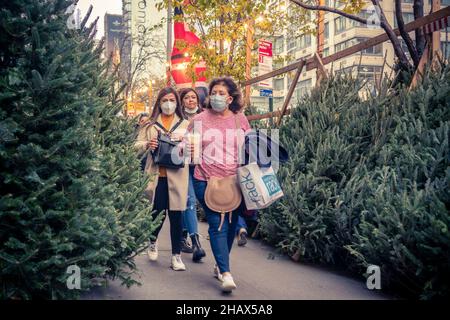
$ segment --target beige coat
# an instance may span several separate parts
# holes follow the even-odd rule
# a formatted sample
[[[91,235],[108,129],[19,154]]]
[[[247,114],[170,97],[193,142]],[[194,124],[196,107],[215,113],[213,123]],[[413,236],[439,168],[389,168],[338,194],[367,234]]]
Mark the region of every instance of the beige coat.
[[[187,163],[183,168],[177,169],[173,169],[167,168],[167,175],[169,194],[169,210],[176,211],[186,211],[189,177],[189,166]],[[150,154],[147,158],[145,169],[145,173],[150,176],[150,181],[145,191],[145,197],[153,203],[154,202],[155,192],[158,182],[159,174],[159,166],[153,163],[154,162]],[[135,146],[140,157],[146,152],[146,145],[150,140],[158,135],[158,132],[155,125],[149,123],[140,129]],[[184,136],[190,121],[184,120],[183,121],[174,132],[172,136]],[[178,122],[180,118],[176,114],[171,125],[171,128]],[[162,125],[161,116],[158,116],[157,123],[158,121]]]

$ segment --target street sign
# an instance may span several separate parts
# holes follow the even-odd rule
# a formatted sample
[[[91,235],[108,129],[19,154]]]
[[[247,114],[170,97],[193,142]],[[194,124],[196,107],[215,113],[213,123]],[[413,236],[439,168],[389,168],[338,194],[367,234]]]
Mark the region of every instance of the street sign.
[[[273,97],[273,90],[271,89],[260,89],[260,96],[263,97]]]
[[[259,40],[258,53],[258,75],[262,75],[271,72],[273,69],[273,61],[272,42],[265,40]],[[271,78],[263,81],[259,82],[259,86],[268,89],[272,89],[273,85]]]

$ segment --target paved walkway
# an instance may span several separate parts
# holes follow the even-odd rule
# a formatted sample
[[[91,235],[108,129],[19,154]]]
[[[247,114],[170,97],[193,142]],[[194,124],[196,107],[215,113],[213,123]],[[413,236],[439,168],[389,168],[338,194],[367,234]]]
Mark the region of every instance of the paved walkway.
[[[83,296],[83,299],[117,299],[156,300],[160,299],[169,300],[240,299],[258,300],[297,299],[389,299],[384,295],[378,292],[368,290],[365,286],[365,281],[356,280],[326,269],[293,262],[287,257],[278,253],[272,248],[263,244],[259,241],[250,239],[245,247],[238,247],[236,241],[231,254],[231,267],[237,288],[232,294],[225,294],[220,291],[220,284],[213,276],[214,261],[209,242],[203,236],[202,244],[208,255],[202,263],[193,263],[191,259],[192,255],[183,253],[182,258],[188,270],[181,272],[175,272],[169,268],[171,254],[169,232],[169,222],[167,218],[161,232],[159,242],[159,258],[157,262],[150,262],[145,253],[136,258],[136,264],[140,271],[137,278],[143,286],[134,286],[129,289],[121,286],[119,281],[110,281],[107,287],[94,289],[89,293]],[[207,223],[199,223],[200,234],[207,236]]]

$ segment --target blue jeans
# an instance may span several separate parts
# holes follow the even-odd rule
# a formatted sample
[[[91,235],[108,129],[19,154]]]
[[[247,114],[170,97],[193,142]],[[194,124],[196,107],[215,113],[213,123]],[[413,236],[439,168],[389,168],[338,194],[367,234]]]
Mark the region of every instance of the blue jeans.
[[[194,167],[193,166],[189,168],[190,170],[188,190],[188,194],[187,207],[183,214],[183,228],[188,231],[188,235],[198,234],[198,223],[196,209],[196,197],[194,189],[193,180]]]
[[[226,214],[224,220],[221,230],[218,230],[221,218],[220,213],[210,210],[206,205],[204,198],[207,182],[205,181],[198,180],[194,178],[194,187],[196,196],[204,210],[209,227],[208,231],[210,238],[210,245],[217,264],[221,273],[230,272],[229,254],[230,254],[235,237],[235,231],[239,215],[244,211],[244,202],[243,200],[239,208],[233,211],[231,224],[229,221],[229,213]]]
[[[238,221],[236,227],[236,235],[238,235],[241,228],[242,230],[242,228],[246,230],[248,229],[248,227],[245,220],[242,216],[239,216]]]

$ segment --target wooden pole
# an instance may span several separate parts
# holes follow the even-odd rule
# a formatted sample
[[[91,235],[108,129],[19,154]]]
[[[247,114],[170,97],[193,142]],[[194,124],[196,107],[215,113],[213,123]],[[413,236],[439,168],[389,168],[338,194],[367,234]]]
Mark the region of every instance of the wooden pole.
[[[440,54],[440,39],[441,31],[439,30],[432,33],[432,54],[433,60],[436,56]],[[432,0],[432,12],[435,12],[440,10],[441,4],[441,0]]]
[[[317,82],[316,86],[318,86],[322,80],[327,78],[328,77],[326,69],[323,63],[322,57],[321,57],[316,51],[315,56],[317,67]]]
[[[280,126],[283,117],[289,104],[293,94],[298,82],[299,78],[304,66],[305,66],[306,61],[302,59],[292,82],[285,100],[282,108],[280,116],[277,122],[277,126]]]
[[[410,85],[409,90],[410,91],[416,88],[417,84],[418,84],[420,79],[423,74],[425,69],[425,65],[430,61],[430,43],[427,41],[425,44],[425,48],[424,50],[418,66],[415,72]]]

